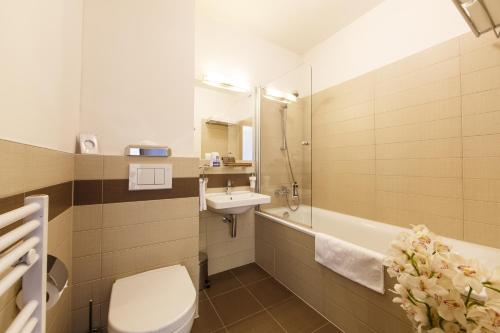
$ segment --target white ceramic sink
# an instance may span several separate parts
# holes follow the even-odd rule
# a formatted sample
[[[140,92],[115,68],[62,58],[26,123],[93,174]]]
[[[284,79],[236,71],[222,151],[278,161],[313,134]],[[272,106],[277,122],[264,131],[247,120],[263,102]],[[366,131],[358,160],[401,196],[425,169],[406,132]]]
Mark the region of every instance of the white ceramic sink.
[[[258,205],[272,202],[271,201],[271,197],[267,195],[245,191],[235,191],[230,194],[222,193],[206,193],[207,206],[211,211],[222,214],[241,214]]]

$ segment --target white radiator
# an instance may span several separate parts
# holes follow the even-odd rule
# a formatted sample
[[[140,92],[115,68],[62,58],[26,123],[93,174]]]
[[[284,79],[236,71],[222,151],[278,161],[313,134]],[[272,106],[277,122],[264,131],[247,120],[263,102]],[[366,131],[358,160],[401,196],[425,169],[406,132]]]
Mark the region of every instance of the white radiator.
[[[39,195],[25,198],[24,206],[9,212],[0,215],[0,230],[24,218],[24,223],[16,228],[4,234],[0,238],[0,293],[0,297],[22,278],[23,301],[25,305],[12,322],[5,333],[45,333],[46,303],[47,240],[48,226],[48,195]]]

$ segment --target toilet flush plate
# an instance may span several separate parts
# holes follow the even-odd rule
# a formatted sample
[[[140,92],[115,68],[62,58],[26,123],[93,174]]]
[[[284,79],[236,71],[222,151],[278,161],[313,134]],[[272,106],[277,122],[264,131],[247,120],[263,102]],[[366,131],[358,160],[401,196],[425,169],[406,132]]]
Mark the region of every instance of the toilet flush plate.
[[[129,191],[143,190],[172,189],[172,164],[129,164]]]

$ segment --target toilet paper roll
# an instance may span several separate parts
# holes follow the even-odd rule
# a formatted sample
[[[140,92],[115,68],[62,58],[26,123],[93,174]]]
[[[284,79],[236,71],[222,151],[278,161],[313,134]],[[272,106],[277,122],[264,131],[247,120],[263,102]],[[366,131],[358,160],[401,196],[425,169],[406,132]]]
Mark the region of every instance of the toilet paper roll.
[[[62,290],[61,290],[52,283],[48,281],[47,286],[47,296],[46,300],[47,300],[46,308],[47,310],[53,307],[58,301],[62,295],[67,286],[67,282],[64,286]],[[22,291],[21,289],[16,298],[16,303],[19,310],[21,310],[24,306],[23,293],[23,289]]]

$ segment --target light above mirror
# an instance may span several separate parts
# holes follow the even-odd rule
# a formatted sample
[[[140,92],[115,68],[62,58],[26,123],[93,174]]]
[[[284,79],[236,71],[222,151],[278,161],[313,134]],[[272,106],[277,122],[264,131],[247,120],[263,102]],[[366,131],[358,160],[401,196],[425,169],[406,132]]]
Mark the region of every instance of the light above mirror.
[[[215,73],[209,73],[203,75],[202,82],[207,85],[227,90],[235,92],[248,93],[250,90],[249,84],[240,80],[236,80],[231,78],[223,77],[225,76]]]
[[[296,94],[288,93],[283,92],[276,89],[270,88],[265,88],[264,91],[263,97],[270,100],[276,101],[287,104],[292,102],[296,102],[297,100],[297,96]]]

